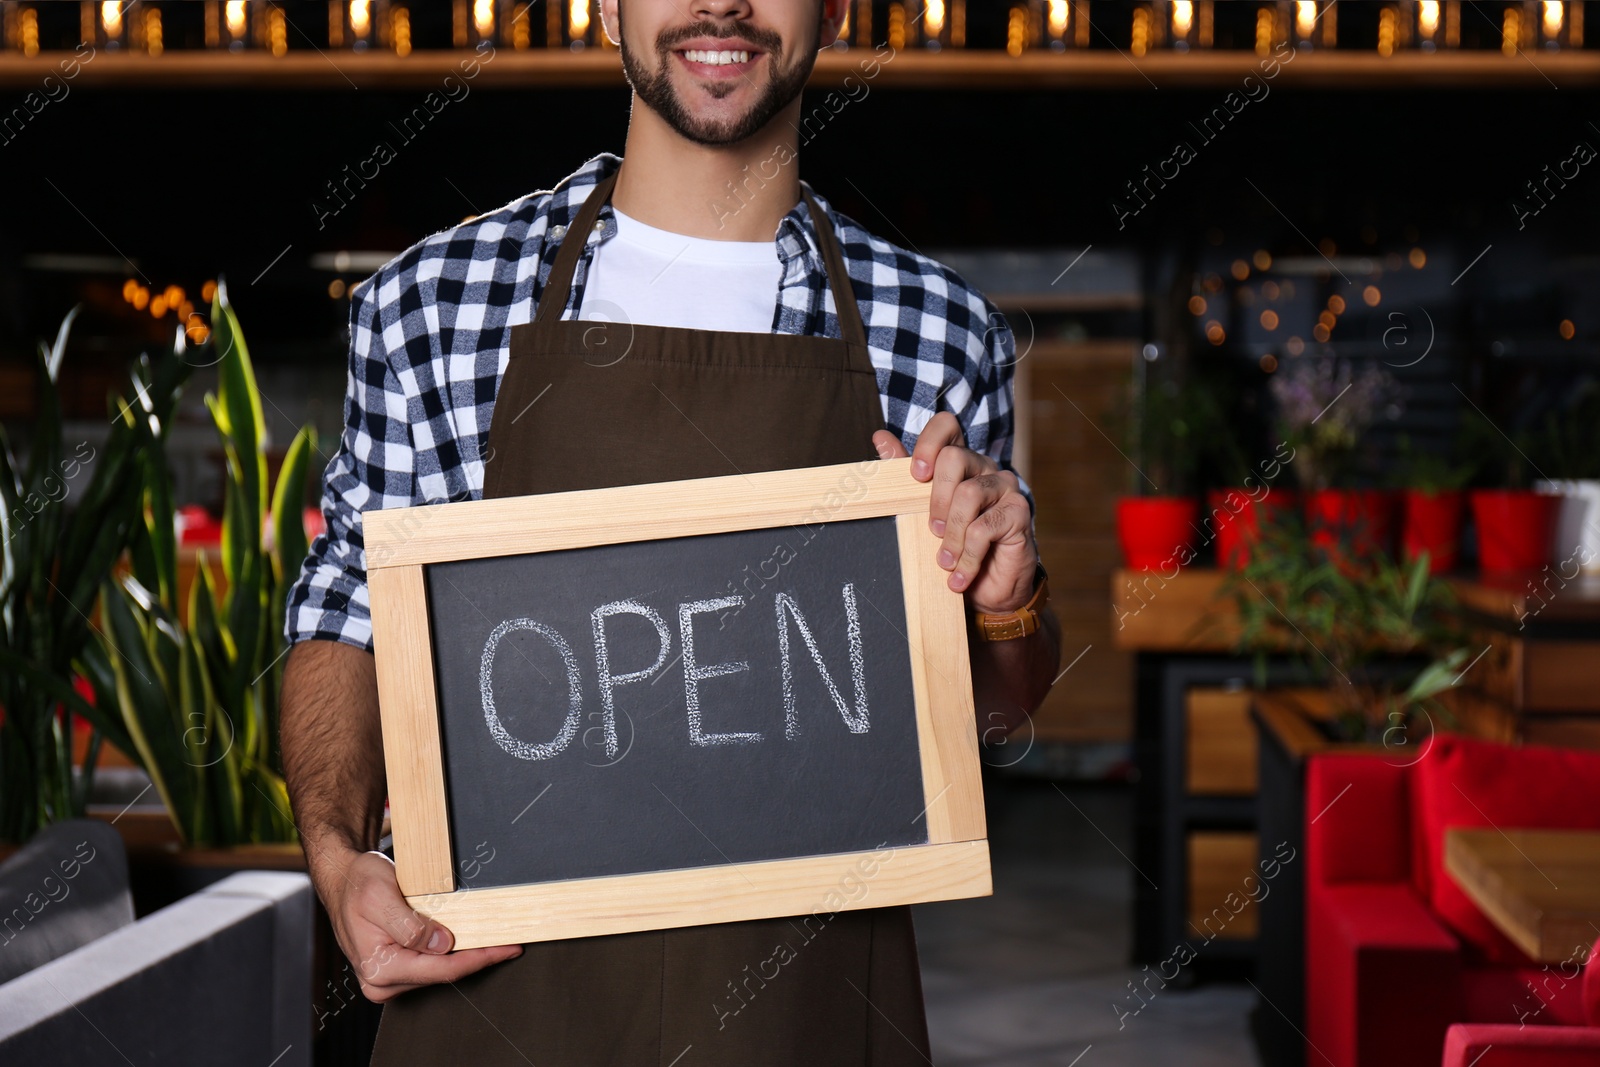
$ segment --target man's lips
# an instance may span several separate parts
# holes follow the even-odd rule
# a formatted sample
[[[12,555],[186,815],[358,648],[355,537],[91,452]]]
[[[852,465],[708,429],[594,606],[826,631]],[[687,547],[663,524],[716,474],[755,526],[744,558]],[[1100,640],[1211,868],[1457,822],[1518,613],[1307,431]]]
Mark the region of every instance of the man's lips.
[[[693,75],[714,79],[744,76],[758,64],[766,53],[742,38],[712,38],[700,37],[681,42],[673,48],[673,54]]]

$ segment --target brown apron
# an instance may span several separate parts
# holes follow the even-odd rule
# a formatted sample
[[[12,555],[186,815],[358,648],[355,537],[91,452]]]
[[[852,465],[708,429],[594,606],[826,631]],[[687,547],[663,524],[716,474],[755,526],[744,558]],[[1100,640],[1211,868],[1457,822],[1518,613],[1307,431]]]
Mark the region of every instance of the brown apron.
[[[454,983],[405,993],[384,1008],[373,1064],[436,1064],[665,1067],[896,1067],[930,1062],[917,955],[909,907],[837,912],[820,930],[783,918],[529,944],[522,956]],[[614,185],[614,175],[594,187],[562,242],[533,322],[512,329],[509,362],[498,391],[486,455],[484,497],[501,497],[852,462],[875,458],[870,435],[883,426],[879,393],[856,300],[829,218],[806,193],[844,338],[698,330],[563,319],[578,258]]]

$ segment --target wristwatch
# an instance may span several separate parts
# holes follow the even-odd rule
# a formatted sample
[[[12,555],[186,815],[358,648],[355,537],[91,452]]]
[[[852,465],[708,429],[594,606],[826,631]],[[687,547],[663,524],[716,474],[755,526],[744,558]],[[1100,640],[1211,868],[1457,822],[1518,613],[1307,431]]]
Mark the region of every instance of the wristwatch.
[[[1039,612],[1048,598],[1047,574],[1042,562],[1036,561],[1035,591],[1028,603],[1013,612],[992,614],[974,611],[972,615],[973,624],[980,638],[987,641],[1005,641],[1023,637],[1036,632],[1039,626]]]

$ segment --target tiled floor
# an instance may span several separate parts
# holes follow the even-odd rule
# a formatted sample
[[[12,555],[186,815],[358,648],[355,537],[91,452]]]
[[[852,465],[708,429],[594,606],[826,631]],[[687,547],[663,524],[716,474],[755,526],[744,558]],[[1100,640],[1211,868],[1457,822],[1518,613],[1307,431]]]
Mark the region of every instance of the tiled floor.
[[[1060,786],[1038,781],[994,782],[987,792],[995,894],[988,898],[921,905],[914,910],[934,1061],[940,1067],[1118,1067],[1161,1065],[1249,1067],[1258,1062],[1246,1026],[1254,992],[1243,983],[1204,982],[1187,991],[1149,979],[1142,1007],[1127,983],[1148,973],[1128,964],[1132,897],[1132,789],[1113,786]]]

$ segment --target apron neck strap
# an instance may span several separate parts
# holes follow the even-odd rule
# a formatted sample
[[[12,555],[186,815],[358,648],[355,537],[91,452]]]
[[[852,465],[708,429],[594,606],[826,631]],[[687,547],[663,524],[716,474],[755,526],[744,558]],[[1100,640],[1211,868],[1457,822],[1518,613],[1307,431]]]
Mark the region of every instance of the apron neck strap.
[[[809,190],[802,188],[802,194],[809,210],[828,276],[828,283],[833,293],[843,341],[866,348],[867,341],[854,292],[841,251],[835,238],[830,218],[816,203]]]
[[[560,242],[551,275],[538,304],[534,321],[541,324],[557,321],[566,308],[577,261],[586,244],[588,234],[597,221],[601,207],[608,201],[618,173],[614,172],[596,184],[582,204],[576,217],[568,227]]]
[[[588,235],[598,219],[600,210],[609,199],[619,172],[614,172],[596,184],[582,204],[577,215],[561,239],[550,277],[539,301],[534,321],[541,324],[557,321],[566,308],[578,259],[586,245]],[[834,299],[843,341],[865,347],[867,343],[863,324],[845,263],[828,216],[816,203],[808,190],[802,188],[802,194],[811,216]]]

